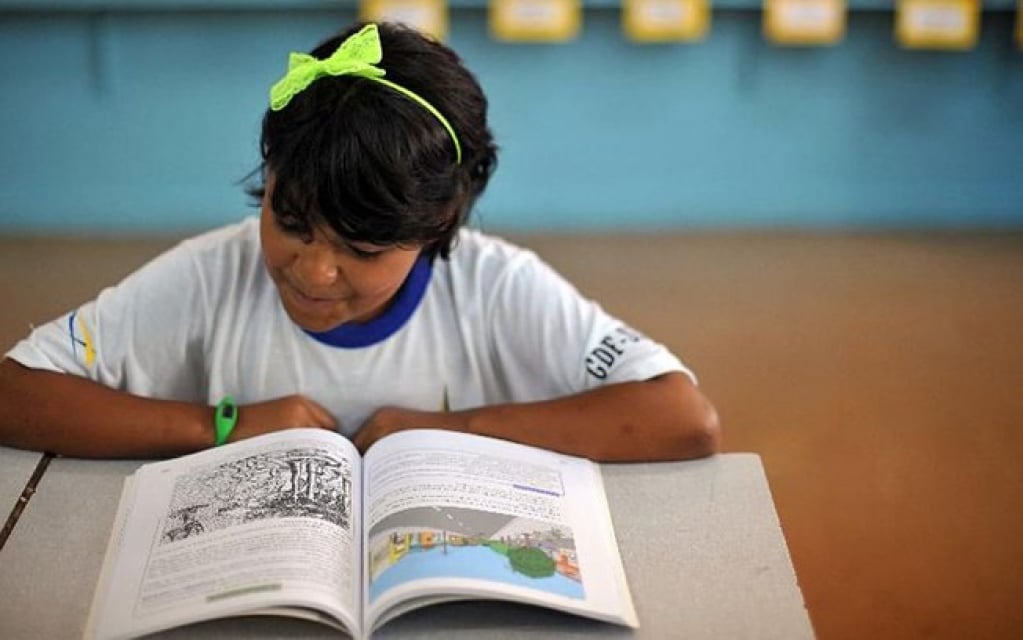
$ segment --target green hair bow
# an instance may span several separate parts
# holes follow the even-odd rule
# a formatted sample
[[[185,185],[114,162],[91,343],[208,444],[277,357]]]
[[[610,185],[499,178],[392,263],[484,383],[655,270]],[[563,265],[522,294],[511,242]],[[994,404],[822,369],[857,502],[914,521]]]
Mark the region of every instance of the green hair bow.
[[[355,34],[344,40],[331,56],[322,60],[304,53],[292,52],[289,56],[287,73],[270,89],[270,109],[277,112],[285,108],[293,98],[318,79],[325,76],[340,76],[345,75],[361,77],[386,85],[416,102],[428,111],[444,126],[454,143],[457,163],[461,163],[461,148],[457,135],[448,121],[434,106],[414,92],[384,78],[386,71],[376,66],[383,58],[377,24],[368,24]]]

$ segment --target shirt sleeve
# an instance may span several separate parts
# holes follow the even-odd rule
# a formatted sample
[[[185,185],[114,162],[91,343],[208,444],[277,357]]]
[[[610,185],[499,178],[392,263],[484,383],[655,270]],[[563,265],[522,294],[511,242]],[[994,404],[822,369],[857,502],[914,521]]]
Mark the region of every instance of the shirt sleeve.
[[[202,374],[202,338],[208,314],[203,298],[201,275],[187,246],[179,245],[154,259],[115,286],[104,289],[96,298],[33,330],[30,335],[16,344],[6,355],[24,366],[86,377],[109,387],[147,396],[192,401],[204,399],[205,378]]]
[[[508,386],[524,389],[529,398],[547,398],[586,390],[612,383],[646,380],[668,372],[682,372],[695,382],[695,375],[668,349],[607,312],[596,302],[585,297],[570,283],[532,252],[523,251],[513,256],[497,278],[488,302],[487,316],[493,328],[491,335],[494,358]]]

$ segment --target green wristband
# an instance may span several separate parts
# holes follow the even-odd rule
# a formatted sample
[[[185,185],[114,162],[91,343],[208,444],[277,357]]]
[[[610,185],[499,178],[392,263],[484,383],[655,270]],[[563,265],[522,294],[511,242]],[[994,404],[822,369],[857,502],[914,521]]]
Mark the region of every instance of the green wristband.
[[[238,417],[238,409],[232,396],[225,396],[216,407],[215,416],[215,446],[223,445],[227,441],[236,425]]]

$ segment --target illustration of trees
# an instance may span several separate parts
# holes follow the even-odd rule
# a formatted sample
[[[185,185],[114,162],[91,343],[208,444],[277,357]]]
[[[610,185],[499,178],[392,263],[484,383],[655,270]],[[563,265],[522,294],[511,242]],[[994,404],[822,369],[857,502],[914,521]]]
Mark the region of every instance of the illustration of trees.
[[[316,517],[347,527],[350,514],[350,480],[345,474],[340,462],[315,451],[296,449],[266,461],[278,467],[277,477],[279,484],[271,494],[266,496],[258,511],[252,515],[258,517],[270,516],[279,517],[297,516]]]
[[[540,549],[526,547],[509,549],[507,556],[513,570],[532,578],[541,578],[553,576],[556,570],[556,563]]]
[[[351,483],[346,464],[315,449],[293,449],[285,452],[258,455],[221,465],[200,485],[211,488],[220,506],[219,513],[249,521],[272,517],[314,517],[326,520],[347,528],[350,520],[351,498]]]

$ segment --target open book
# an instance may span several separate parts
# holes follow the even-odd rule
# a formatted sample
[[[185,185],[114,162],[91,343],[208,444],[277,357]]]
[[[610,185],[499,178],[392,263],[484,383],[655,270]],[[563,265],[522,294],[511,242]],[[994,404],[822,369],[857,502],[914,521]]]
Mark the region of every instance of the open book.
[[[268,613],[320,620],[358,639],[404,612],[438,602],[482,598],[528,603],[632,627],[638,623],[620,559],[598,465],[590,461],[496,439],[438,430],[410,430],[382,438],[362,458],[345,436],[318,429],[285,430],[171,460],[143,465],[126,481],[88,623],[85,637],[127,638],[214,618]]]

